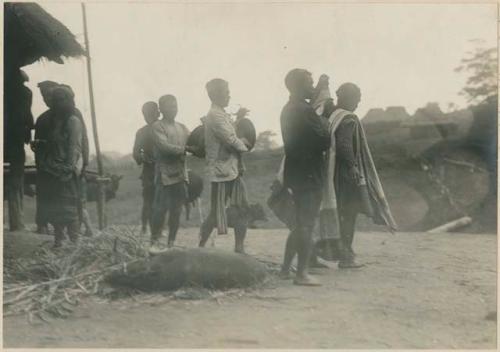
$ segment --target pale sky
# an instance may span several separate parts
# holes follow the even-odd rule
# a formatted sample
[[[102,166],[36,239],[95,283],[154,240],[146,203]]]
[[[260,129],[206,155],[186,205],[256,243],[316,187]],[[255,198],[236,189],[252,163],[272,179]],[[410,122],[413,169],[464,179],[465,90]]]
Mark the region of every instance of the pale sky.
[[[322,72],[329,75],[333,92],[342,82],[351,81],[361,86],[362,98],[358,113],[361,117],[371,108],[404,105],[410,113],[430,101],[439,102],[444,110],[449,102],[465,107],[465,100],[457,94],[465,82],[465,76],[452,72],[466,52],[473,48],[470,39],[483,39],[488,47],[496,46],[496,4],[313,4],[285,3],[261,4],[239,3],[228,4],[134,3],[88,3],[87,11],[97,116],[102,150],[130,153],[136,130],[144,124],[140,108],[145,101],[156,100],[163,94],[173,94],[178,97],[179,111],[177,119],[191,129],[197,126],[200,118],[208,111],[210,105],[204,86],[209,79],[217,77],[226,79],[230,85],[233,109],[239,104],[251,109],[250,115],[259,131],[270,129],[280,134],[279,113],[289,97],[282,79],[291,68],[299,67],[309,69],[316,80]],[[30,77],[29,87],[34,91],[33,113],[37,116],[45,110],[36,83],[48,79],[71,84],[77,96],[77,104],[84,114],[89,130],[91,125],[85,59],[68,59],[63,66],[45,61],[24,68]],[[82,14],[80,3],[41,3],[46,10],[61,21],[83,42]]]

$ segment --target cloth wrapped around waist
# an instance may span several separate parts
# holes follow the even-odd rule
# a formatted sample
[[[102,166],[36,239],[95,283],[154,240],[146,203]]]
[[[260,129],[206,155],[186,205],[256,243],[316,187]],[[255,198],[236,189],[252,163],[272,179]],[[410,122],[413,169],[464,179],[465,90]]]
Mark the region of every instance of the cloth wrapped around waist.
[[[227,234],[227,227],[234,227],[238,223],[244,223],[248,222],[248,216],[249,210],[247,196],[246,186],[244,181],[241,177],[237,177],[234,181],[217,183],[216,196],[216,221],[218,234]]]

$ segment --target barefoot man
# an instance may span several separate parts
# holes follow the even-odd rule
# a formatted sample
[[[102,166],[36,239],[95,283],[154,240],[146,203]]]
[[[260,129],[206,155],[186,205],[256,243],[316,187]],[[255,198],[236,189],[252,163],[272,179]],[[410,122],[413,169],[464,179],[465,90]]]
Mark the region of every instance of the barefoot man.
[[[151,231],[152,212],[154,196],[154,178],[155,168],[153,151],[154,147],[153,132],[152,126],[158,119],[160,115],[157,103],[152,101],[150,101],[143,104],[142,111],[146,125],[139,129],[136,134],[133,150],[133,155],[134,159],[138,165],[142,165],[142,172],[140,178],[141,178],[143,191],[143,202],[141,218],[142,222],[142,233],[145,234],[149,225]]]
[[[295,253],[298,253],[298,261],[297,272],[294,284],[311,286],[320,284],[308,274],[308,263],[313,243],[312,238],[313,228],[319,212],[321,201],[321,188],[323,184],[322,172],[324,165],[324,152],[330,147],[330,137],[326,123],[317,115],[313,107],[307,100],[312,98],[314,93],[313,80],[310,72],[302,69],[294,69],[288,73],[285,79],[285,84],[290,93],[290,99],[283,109],[281,115],[281,127],[285,153],[284,174],[284,186],[291,190],[295,205],[296,217],[296,223],[287,240],[281,276],[285,277],[289,275],[290,267]]]
[[[361,91],[354,83],[344,83],[337,89],[337,103],[329,119],[331,138],[331,145],[326,158],[327,162],[325,183],[321,208],[321,218],[324,224],[324,229],[329,232],[332,238],[340,238],[338,241],[340,253],[339,268],[343,269],[360,267],[362,265],[356,263],[354,252],[352,248],[356,218],[359,213],[363,213],[373,219],[376,224],[386,225],[391,231],[395,231],[396,225],[391,213],[374,164],[362,125],[354,113],[361,99]]]
[[[173,247],[179,226],[181,213],[187,197],[186,143],[189,133],[185,125],[175,121],[178,110],[177,99],[172,95],[164,95],[159,100],[159,108],[163,118],[153,124],[155,159],[155,195],[154,199],[151,231],[152,253],[162,249],[159,241],[162,232],[165,216],[168,211],[168,226],[169,230],[168,241],[168,248]]]
[[[48,227],[48,222],[46,213],[47,209],[47,198],[50,198],[50,193],[47,197],[47,192],[51,192],[47,186],[47,177],[48,177],[40,167],[40,162],[44,159],[47,152],[47,140],[50,133],[51,125],[50,123],[53,112],[51,98],[53,89],[57,87],[58,83],[51,81],[43,81],[38,84],[44,102],[48,108],[48,110],[41,114],[37,119],[35,125],[35,139],[31,144],[35,157],[35,162],[37,169],[36,192],[36,223],[37,227],[36,232],[40,234],[49,234]]]
[[[225,110],[230,100],[229,83],[221,79],[213,79],[206,84],[206,89],[212,104],[207,116],[203,120],[205,128],[205,136],[206,156],[208,168],[208,174],[211,184],[211,195],[210,212],[200,228],[200,239],[199,246],[204,247],[214,228],[217,227],[218,234],[226,234],[228,225],[226,209],[228,204],[237,197],[244,201],[245,196],[244,187],[240,177],[242,173],[240,158],[242,153],[248,150],[248,142],[237,137],[231,117]],[[238,217],[233,225],[235,234],[235,252],[244,253],[244,241],[247,229],[247,222]]]
[[[51,100],[53,112],[50,122],[50,127],[46,144],[48,148],[43,160],[39,160],[39,166],[42,171],[47,174],[46,186],[48,189],[46,203],[47,210],[46,214],[48,222],[54,226],[55,234],[54,248],[61,247],[64,237],[64,230],[67,230],[67,234],[71,241],[76,242],[79,236],[80,220],[79,211],[80,203],[80,196],[78,180],[81,175],[84,164],[82,158],[82,144],[83,126],[75,112],[74,95],[70,88],[59,86],[53,89]]]

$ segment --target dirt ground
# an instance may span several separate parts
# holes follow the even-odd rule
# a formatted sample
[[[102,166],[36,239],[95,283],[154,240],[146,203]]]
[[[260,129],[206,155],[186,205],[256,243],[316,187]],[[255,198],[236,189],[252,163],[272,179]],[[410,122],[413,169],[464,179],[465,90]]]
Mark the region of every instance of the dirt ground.
[[[497,237],[492,235],[402,233],[395,235],[384,233],[362,233],[354,240],[359,259],[368,266],[358,270],[320,269],[314,271],[325,285],[318,288],[299,287],[273,277],[266,286],[240,296],[222,295],[217,299],[188,300],[168,299],[160,294],[110,301],[94,297],[86,298],[73,316],[68,319],[30,325],[25,317],[8,317],[3,320],[3,347],[79,348],[373,348],[496,348],[496,259]],[[285,230],[252,230],[248,237],[248,253],[265,260],[279,263],[286,236]],[[179,245],[194,246],[197,240],[195,229],[183,229],[179,235]],[[231,250],[233,236],[220,236],[217,241],[217,246]]]

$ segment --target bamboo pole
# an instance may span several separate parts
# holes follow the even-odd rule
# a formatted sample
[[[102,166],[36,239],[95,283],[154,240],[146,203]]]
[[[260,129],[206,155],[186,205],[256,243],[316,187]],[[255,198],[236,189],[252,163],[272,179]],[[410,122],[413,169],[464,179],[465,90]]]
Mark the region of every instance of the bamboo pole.
[[[85,45],[87,57],[86,59],[87,65],[88,80],[90,103],[92,122],[94,140],[95,146],[98,171],[100,177],[98,180],[98,194],[97,201],[98,219],[99,229],[103,230],[105,226],[105,192],[106,180],[104,177],[104,173],[97,128],[97,122],[95,110],[91,64],[90,48],[89,44],[87,24],[86,9],[85,4],[82,3],[83,24],[84,30]]]
[[[437,233],[450,232],[452,231],[471,224],[472,222],[472,218],[467,216],[460,218],[442,225],[433,229],[426,231],[429,233]]]

